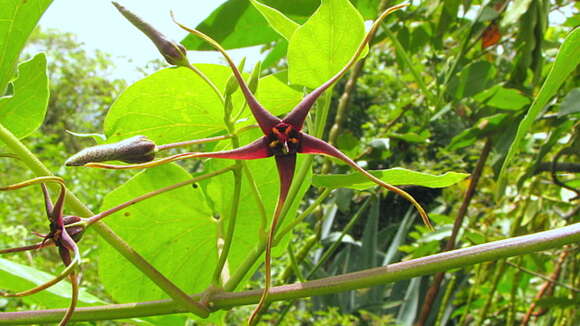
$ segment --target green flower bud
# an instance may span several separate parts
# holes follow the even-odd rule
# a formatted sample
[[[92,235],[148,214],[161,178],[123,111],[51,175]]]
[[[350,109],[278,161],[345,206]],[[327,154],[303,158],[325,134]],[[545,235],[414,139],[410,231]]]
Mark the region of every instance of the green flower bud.
[[[130,11],[121,5],[115,2],[112,3],[124,17],[136,27],[144,33],[148,38],[152,40],[155,45],[168,63],[172,65],[188,67],[190,64],[187,58],[187,52],[184,46],[168,39],[165,35],[158,31],[152,26]]]
[[[90,162],[99,162],[116,160],[128,163],[142,163],[152,161],[155,157],[156,144],[144,136],[136,136],[120,141],[120,142],[95,146],[84,149],[67,159],[65,163],[66,166],[81,166]]]

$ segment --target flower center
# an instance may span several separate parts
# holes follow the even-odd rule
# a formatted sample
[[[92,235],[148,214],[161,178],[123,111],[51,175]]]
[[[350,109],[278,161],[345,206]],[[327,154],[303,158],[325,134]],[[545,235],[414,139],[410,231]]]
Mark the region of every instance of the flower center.
[[[293,154],[298,152],[300,148],[300,132],[290,125],[281,121],[280,123],[273,127],[271,132],[268,137],[269,142],[268,143],[270,150],[273,155],[282,155]]]

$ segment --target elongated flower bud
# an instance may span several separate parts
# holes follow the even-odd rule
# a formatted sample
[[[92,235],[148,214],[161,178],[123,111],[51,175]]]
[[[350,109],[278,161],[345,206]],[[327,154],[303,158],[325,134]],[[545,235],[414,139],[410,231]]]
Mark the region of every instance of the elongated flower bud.
[[[190,64],[187,58],[185,46],[170,40],[163,34],[157,30],[152,26],[130,11],[121,5],[115,2],[112,3],[124,17],[147,36],[155,45],[168,63],[172,65],[188,67]]]
[[[67,159],[65,163],[66,166],[81,166],[90,162],[99,162],[116,160],[128,163],[143,163],[151,161],[155,158],[155,143],[144,136],[135,136],[116,143],[95,146],[84,149]]]

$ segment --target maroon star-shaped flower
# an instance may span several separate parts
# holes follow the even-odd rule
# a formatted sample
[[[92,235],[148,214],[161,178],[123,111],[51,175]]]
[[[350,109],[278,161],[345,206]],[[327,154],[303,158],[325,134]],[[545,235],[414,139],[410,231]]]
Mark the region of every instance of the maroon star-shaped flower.
[[[0,250],[0,254],[4,254],[38,249],[54,245],[58,248],[61,259],[66,267],[60,274],[49,281],[45,283],[28,290],[16,293],[9,293],[0,291],[0,296],[7,297],[20,297],[34,294],[46,289],[56,284],[68,276],[72,286],[72,297],[71,302],[58,326],[63,326],[67,324],[73,313],[78,300],[78,278],[74,270],[80,262],[80,254],[76,243],[81,237],[84,231],[84,227],[80,226],[66,226],[81,221],[80,217],[74,216],[63,216],[63,209],[66,189],[62,183],[62,179],[55,177],[40,177],[35,179],[11,186],[0,188],[0,191],[7,190],[13,190],[37,183],[41,183],[45,203],[45,207],[49,223],[49,233],[45,235],[37,234],[43,238],[42,242],[32,245]],[[54,206],[44,182],[59,182],[61,189],[59,196]]]

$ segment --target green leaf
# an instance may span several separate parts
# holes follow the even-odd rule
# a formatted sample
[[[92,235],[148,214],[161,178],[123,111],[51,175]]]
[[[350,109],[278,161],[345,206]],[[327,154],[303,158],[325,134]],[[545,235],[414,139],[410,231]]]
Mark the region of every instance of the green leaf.
[[[494,132],[498,130],[500,126],[503,126],[506,119],[508,115],[504,113],[482,118],[475,123],[473,127],[464,130],[459,134],[453,138],[447,148],[452,151],[469,146],[476,142],[477,140]]]
[[[269,68],[278,63],[282,58],[286,56],[288,45],[288,41],[281,39],[275,44],[264,59],[262,64],[262,68],[265,69]]]
[[[104,132],[110,142],[114,142],[137,135],[144,135],[159,144],[206,137],[223,130],[223,107],[218,97],[204,81],[187,68],[169,68],[157,72],[139,81],[127,88],[113,104],[108,112],[104,122]],[[216,84],[219,89],[225,89],[225,84],[230,74],[229,69],[224,66],[214,65],[199,65],[200,69]]]
[[[276,32],[282,36],[287,40],[289,40],[294,32],[300,25],[296,23],[279,11],[275,9],[261,3],[255,0],[251,0],[254,7],[261,13],[268,23]]]
[[[104,130],[109,142],[114,142],[137,135],[145,135],[158,144],[189,140],[207,137],[225,130],[223,119],[223,106],[218,97],[207,84],[187,68],[168,68],[155,73],[135,83],[124,92],[111,107],[105,119]],[[290,111],[300,100],[301,93],[288,87],[277,75],[266,77],[260,80],[257,95],[259,101],[276,115]],[[198,66],[216,85],[220,89],[224,89],[232,71],[226,66],[208,64]],[[233,99],[234,108],[242,107],[244,101],[240,91],[237,91]],[[250,119],[246,124],[253,123],[250,110],[246,109],[240,118]]]
[[[280,115],[288,112],[294,108],[302,99],[303,93],[288,86],[287,81],[288,78],[287,71],[282,71],[278,73],[266,76],[260,80],[256,96],[260,103],[270,112],[275,115]],[[249,110],[245,112],[244,117],[251,118],[253,124],[255,123]]]
[[[580,28],[576,28],[567,37],[561,47],[554,63],[548,75],[525,117],[519,124],[516,135],[511,145],[501,168],[498,178],[498,196],[504,193],[507,180],[507,168],[515,154],[519,151],[522,141],[525,136],[529,131],[535,119],[548,102],[556,93],[564,81],[568,76],[577,66],[580,61],[580,47],[577,45],[580,44]]]
[[[134,249],[163,274],[188,294],[204,290],[209,284],[217,261],[216,234],[217,227],[206,204],[201,189],[190,186],[185,186],[138,203],[106,218],[105,222]],[[122,257],[118,252],[101,240],[98,250],[100,278],[107,291],[118,302],[153,300],[168,297],[156,285]],[[168,164],[141,172],[105,197],[101,210],[110,208],[141,195],[157,189],[190,179],[191,175],[178,165]]]
[[[442,175],[435,175],[413,171],[401,168],[394,168],[383,170],[373,170],[369,172],[383,181],[392,185],[415,185],[433,188],[441,188],[453,185],[465,179],[469,174],[453,172],[447,172]],[[361,190],[370,188],[377,185],[363,175],[358,173],[343,175],[313,175],[313,185],[321,187],[338,188],[349,188]]]
[[[288,54],[289,78],[292,84],[297,84],[312,88],[316,88],[337,73],[349,60],[358,47],[364,36],[365,32],[363,18],[348,0],[322,0],[322,4],[306,23],[297,29],[292,36],[289,43]]]
[[[240,48],[268,43],[280,39],[279,35],[271,29],[268,23],[262,16],[259,11],[246,0],[230,0],[224,3],[213,12],[201,23],[195,28],[210,36],[217,41],[226,49]],[[265,0],[260,2],[277,10],[294,20],[298,22],[302,22],[315,11],[320,2],[319,0],[295,0],[291,1],[283,0]],[[213,50],[205,42],[198,38],[189,34],[181,43],[189,50]]]
[[[486,104],[490,106],[506,110],[518,110],[522,108],[530,103],[530,99],[526,96],[521,94],[521,92],[515,89],[506,88],[500,87],[487,102]]]
[[[266,21],[258,11],[246,0],[231,0],[224,3],[195,28],[212,37],[226,49],[232,49],[258,45],[267,43],[275,40],[279,38],[276,32],[271,29]],[[189,35],[180,42],[189,50],[214,50],[206,42],[193,35]]]
[[[49,97],[49,90],[48,79],[46,71],[46,58],[44,54],[40,53],[30,60],[19,65],[18,71],[19,71],[18,79],[14,82],[14,89],[13,96],[0,97],[0,123],[10,130],[15,136],[21,139],[29,135],[41,126],[45,116]]]
[[[33,29],[44,12],[52,2],[51,0],[18,1],[12,0],[0,0],[0,96],[3,95],[10,80],[13,78],[18,58],[27,40]]]
[[[381,0],[352,0],[353,3],[364,18],[370,20],[375,19],[377,18],[377,14]]]
[[[26,290],[42,284],[54,278],[54,276],[31,267],[23,265],[0,258],[0,288],[16,292]],[[30,296],[22,297],[25,301],[46,307],[53,308],[68,307],[72,293],[69,281],[62,281],[46,290]],[[105,302],[90,294],[81,288],[79,294],[79,305],[84,306],[104,304]]]
[[[574,88],[568,93],[562,101],[558,112],[558,116],[561,117],[566,115],[580,112],[580,88]]]
[[[464,67],[459,75],[459,76],[453,78],[449,84],[449,88],[448,90],[449,94],[459,100],[463,98],[472,96],[480,92],[485,89],[490,85],[496,70],[488,61],[478,61]]]

